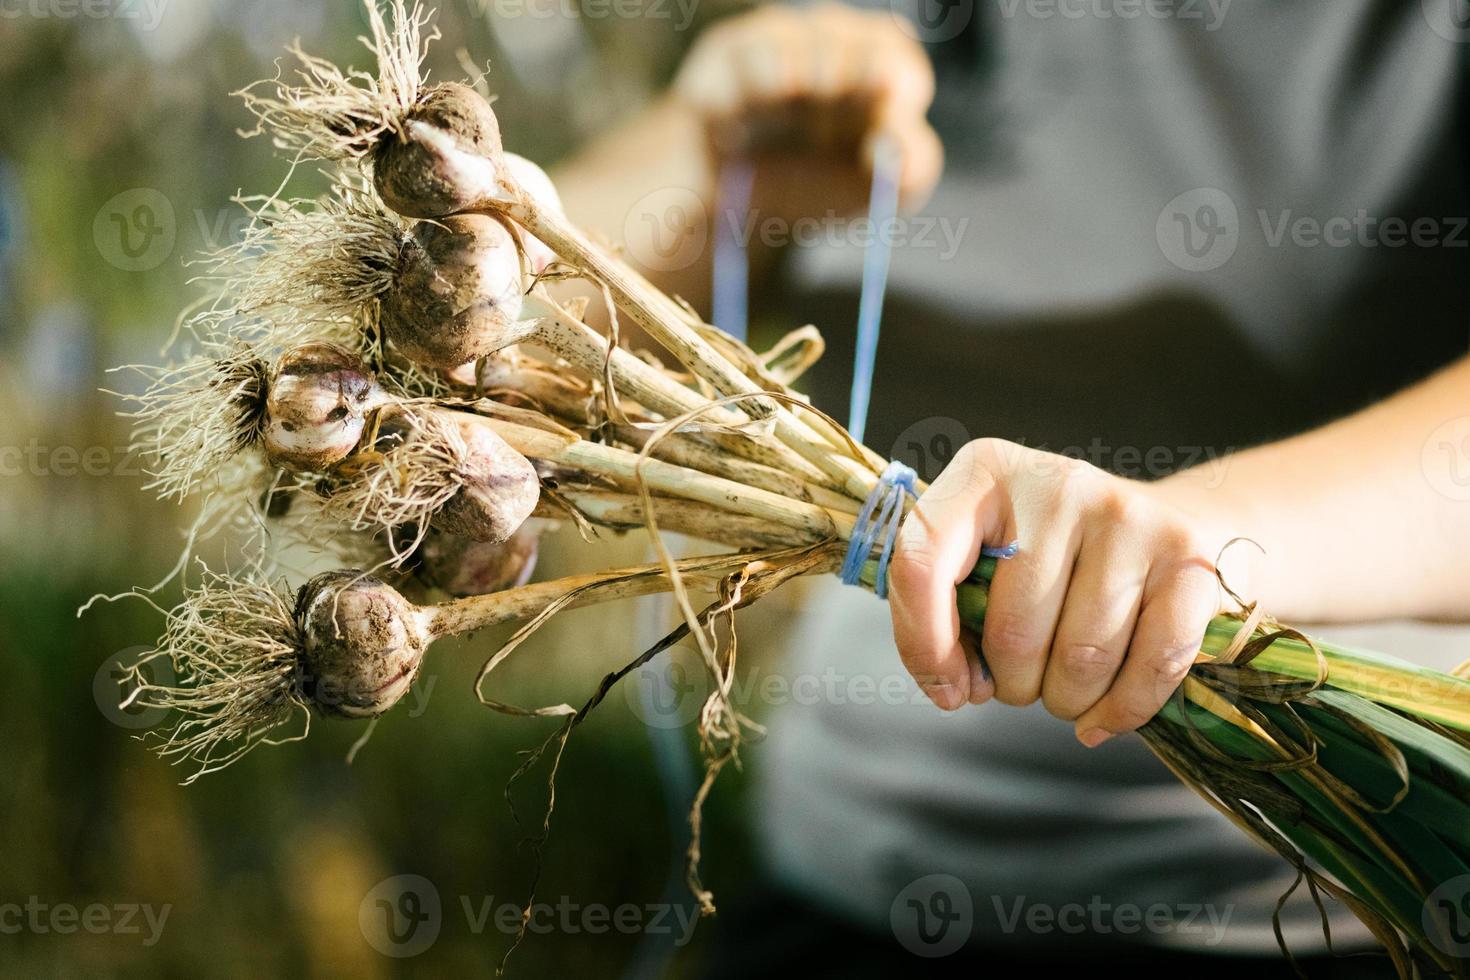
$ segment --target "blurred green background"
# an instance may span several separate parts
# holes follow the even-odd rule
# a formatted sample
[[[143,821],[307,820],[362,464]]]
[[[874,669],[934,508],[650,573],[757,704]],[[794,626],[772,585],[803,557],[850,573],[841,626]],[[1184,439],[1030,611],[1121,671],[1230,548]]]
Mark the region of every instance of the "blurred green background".
[[[187,512],[149,499],[115,399],[100,392],[110,365],[155,361],[179,311],[192,297],[185,260],[236,235],[245,216],[231,196],[272,190],[285,169],[266,141],[236,136],[250,121],[230,92],[262,76],[294,37],[314,52],[363,65],[363,15],[353,0],[7,0],[0,12],[0,579],[0,655],[8,692],[0,711],[0,976],[418,976],[490,972],[509,944],[508,934],[465,913],[522,901],[531,882],[531,854],[517,842],[538,823],[545,799],[540,775],[517,793],[524,826],[514,824],[501,793],[520,756],[548,733],[552,723],[495,716],[474,702],[469,685],[496,635],[434,649],[414,707],[387,715],[351,766],[344,760],[363,725],[318,722],[307,741],[265,750],[192,786],[136,739],[160,719],[116,709],[118,663],[156,637],[162,617],[140,600],[104,604],[77,618],[86,598],[158,581],[178,554]],[[665,913],[666,929],[597,927],[596,908],[687,901],[675,855],[681,848],[634,697],[612,697],[570,743],[539,898],[551,906],[572,904],[571,927],[531,936],[511,962],[511,976],[686,976],[696,973],[710,930],[675,950],[679,916]],[[430,64],[435,77],[463,76],[459,51],[490,70],[508,147],[548,164],[635,108],[663,82],[701,24],[732,9],[713,2],[687,7],[618,5],[622,16],[590,16],[571,1],[445,0]],[[514,704],[581,702],[601,674],[633,656],[637,609],[573,613],[525,647],[505,668],[495,693]],[[358,917],[374,915],[372,889],[399,874],[429,880],[442,904],[437,939],[411,959],[381,955]],[[727,769],[708,814],[705,881],[727,902],[751,881],[740,797],[749,775]],[[571,567],[576,549],[553,545],[542,558],[545,575]],[[156,939],[141,906],[167,916]],[[693,752],[693,728],[681,727],[674,738]],[[636,560],[642,541],[621,545]]]

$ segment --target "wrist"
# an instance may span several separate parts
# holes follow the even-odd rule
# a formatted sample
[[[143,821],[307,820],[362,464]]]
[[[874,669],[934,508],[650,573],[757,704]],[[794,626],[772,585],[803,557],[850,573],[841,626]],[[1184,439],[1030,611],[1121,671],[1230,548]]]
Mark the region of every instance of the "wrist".
[[[1213,465],[1180,472],[1149,485],[1155,496],[1165,504],[1183,513],[1197,535],[1207,557],[1214,562],[1224,585],[1246,602],[1259,602],[1269,613],[1273,608],[1273,589],[1265,556],[1272,547],[1271,533],[1252,496],[1232,490],[1225,478],[1230,460],[1227,456]],[[1222,593],[1222,608],[1231,609],[1236,604]]]

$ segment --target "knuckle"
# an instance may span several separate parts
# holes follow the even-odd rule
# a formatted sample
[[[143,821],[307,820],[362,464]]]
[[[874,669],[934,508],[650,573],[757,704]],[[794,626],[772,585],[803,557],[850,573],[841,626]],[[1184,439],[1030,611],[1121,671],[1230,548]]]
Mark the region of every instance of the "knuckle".
[[[1147,693],[1152,704],[1152,711],[1156,711],[1180,685],[1191,668],[1195,654],[1191,647],[1184,646],[1163,651],[1149,658],[1144,664],[1150,684]],[[1144,697],[1141,691],[1140,698]]]
[[[987,437],[971,441],[962,449],[975,483],[997,483],[1023,486],[1033,473],[1036,460],[1047,455],[1023,445],[994,437]]]
[[[1053,513],[1078,514],[1090,507],[1097,496],[1098,478],[1102,473],[1083,460],[1063,455],[1039,454],[1028,458],[1028,474],[1038,478],[1033,485],[1045,507]]]
[[[1031,655],[1034,643],[1032,626],[1026,617],[1008,612],[1003,609],[990,608],[986,615],[983,633],[983,644],[987,657],[993,661],[1019,662]]]
[[[994,440],[979,440],[966,443],[959,448],[936,483],[943,481],[949,488],[946,493],[977,494],[986,491],[996,481],[996,474],[1001,472],[998,452],[984,444]]]
[[[962,446],[956,458],[962,457],[971,465],[998,465],[1014,454],[1019,447],[1005,440],[994,437],[983,437],[971,441]]]
[[[1085,460],[1071,455],[1061,454],[1056,457],[1056,464],[1059,476],[1064,483],[1073,486],[1078,486],[1089,483],[1102,472]]]
[[[1094,505],[1099,516],[1113,525],[1127,527],[1136,527],[1147,522],[1151,508],[1149,502],[1126,486],[1115,483],[1104,489],[1098,496]]]
[[[1122,652],[1099,645],[1084,643],[1063,643],[1053,654],[1057,667],[1070,678],[1086,682],[1109,678],[1122,663]]]
[[[981,460],[981,450],[977,441],[973,441],[962,444],[955,452],[950,462],[945,468],[946,472],[953,471],[964,475],[968,481],[973,482],[973,475],[984,466]]]
[[[1203,554],[1204,550],[1197,534],[1186,524],[1181,521],[1173,521],[1162,528],[1158,536],[1160,547],[1168,554],[1172,556],[1172,561],[1181,566],[1193,566],[1201,568],[1208,564]]]
[[[1219,583],[1211,564],[1198,557],[1182,557],[1165,562],[1158,572],[1159,580],[1158,589],[1168,595],[1171,606],[1182,616],[1192,615],[1195,610],[1203,610],[1218,604]]]

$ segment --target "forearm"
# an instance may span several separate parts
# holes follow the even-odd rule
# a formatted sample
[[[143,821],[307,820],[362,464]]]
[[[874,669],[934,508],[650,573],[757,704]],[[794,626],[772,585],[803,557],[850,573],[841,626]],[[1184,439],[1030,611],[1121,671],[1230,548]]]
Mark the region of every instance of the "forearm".
[[[1221,543],[1237,535],[1260,544],[1261,553],[1244,543],[1232,548],[1220,565],[1228,581],[1281,619],[1310,622],[1367,620],[1389,618],[1470,619],[1470,360],[1466,359],[1384,402],[1312,432],[1242,452],[1169,478],[1154,486],[1160,496],[1194,516]]]

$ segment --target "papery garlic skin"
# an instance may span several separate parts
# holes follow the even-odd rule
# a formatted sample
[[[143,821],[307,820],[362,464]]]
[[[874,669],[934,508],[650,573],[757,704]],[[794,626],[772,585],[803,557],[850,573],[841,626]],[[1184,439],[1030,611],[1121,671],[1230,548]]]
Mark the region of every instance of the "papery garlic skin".
[[[348,718],[377,717],[390,709],[407,693],[417,675],[431,637],[420,612],[396,590],[379,579],[351,569],[318,576],[300,590],[295,611],[304,641],[301,654],[302,694],[321,713]]]
[[[436,512],[431,524],[439,529],[476,541],[499,543],[508,540],[534,512],[540,493],[540,478],[531,462],[491,429],[467,415],[457,424],[466,449],[460,464],[459,478],[464,483],[458,493]]]
[[[373,166],[374,183],[384,202],[397,213],[412,218],[442,218],[478,207],[504,196],[499,173],[502,150],[498,121],[489,103],[471,87],[456,83],[445,83],[426,91],[404,122],[404,135],[387,136],[376,153]]]
[[[318,471],[329,468],[353,452],[361,438],[369,413],[386,402],[386,395],[356,355],[332,344],[316,343],[298,346],[281,357],[270,381],[261,439],[269,460],[291,470]]]
[[[522,320],[523,286],[520,258],[511,234],[498,219],[481,214],[462,214],[434,222],[420,222],[404,245],[394,286],[383,299],[382,312],[384,330],[393,345],[417,363],[449,370],[527,338],[535,330],[535,322]]]
[[[539,552],[539,542],[545,522],[532,517],[506,541],[498,543],[473,541],[459,536],[436,531],[427,535],[417,551],[417,574],[422,582],[456,598],[490,594],[526,584],[534,572]]]
[[[565,214],[561,197],[549,175],[539,165],[524,157],[507,151],[503,155],[506,169],[522,190],[540,207],[558,214]],[[557,260],[556,254],[538,238],[527,233],[523,235],[523,243],[531,271],[537,274],[542,273]]]

